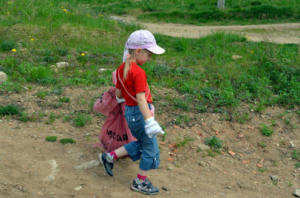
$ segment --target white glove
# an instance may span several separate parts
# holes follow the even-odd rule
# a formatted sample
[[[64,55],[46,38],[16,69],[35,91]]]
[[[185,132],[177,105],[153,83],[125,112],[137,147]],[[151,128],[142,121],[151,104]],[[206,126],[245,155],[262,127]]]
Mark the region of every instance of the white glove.
[[[116,98],[119,104],[120,103],[125,102],[125,99],[123,98],[121,99],[116,96]]]
[[[165,133],[160,126],[157,121],[156,122],[152,116],[151,118],[149,118],[145,121],[146,123],[145,127],[145,131],[149,138],[153,138],[151,137],[155,136],[160,133],[163,134]]]

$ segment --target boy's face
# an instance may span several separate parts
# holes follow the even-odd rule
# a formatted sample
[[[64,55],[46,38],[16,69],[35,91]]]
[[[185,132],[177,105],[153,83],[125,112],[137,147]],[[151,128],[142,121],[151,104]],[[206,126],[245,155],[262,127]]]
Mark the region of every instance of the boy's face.
[[[151,60],[151,57],[153,53],[145,49],[140,49],[140,48],[136,50],[136,60],[139,65],[143,65],[146,62]]]

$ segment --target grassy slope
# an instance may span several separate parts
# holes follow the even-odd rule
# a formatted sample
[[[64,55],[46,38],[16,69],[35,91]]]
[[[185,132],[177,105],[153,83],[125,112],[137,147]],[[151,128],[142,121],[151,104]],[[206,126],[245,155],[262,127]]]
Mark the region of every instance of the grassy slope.
[[[100,1],[88,1],[95,5],[92,10],[100,10],[104,12],[119,14],[120,15],[125,14],[136,15],[141,20],[161,21],[165,22],[195,24],[200,25],[209,23],[211,25],[250,24],[269,23],[288,22],[299,21],[300,15],[300,8],[296,0],[277,0],[273,1],[267,0],[250,1],[242,0],[238,1],[234,0],[226,0],[226,8],[222,10],[217,10],[217,0],[204,0],[200,1],[192,0],[187,1],[173,0],[155,0],[133,1],[123,1],[117,0],[109,1],[104,0]]]
[[[2,51],[0,57],[0,69],[7,73],[9,77],[8,82],[0,85],[0,89],[5,93],[12,91],[20,92],[24,83],[39,84],[55,87],[78,85],[98,86],[111,84],[111,71],[98,72],[98,68],[109,68],[116,69],[122,58],[123,45],[131,32],[141,28],[134,25],[128,25],[109,20],[104,13],[97,11],[91,6],[73,1],[56,3],[49,1],[42,2],[16,1],[4,1],[1,11],[0,32],[1,36],[0,41]],[[218,108],[223,107],[235,107],[242,101],[252,103],[259,112],[267,105],[279,104],[292,106],[300,104],[300,93],[299,46],[292,44],[282,45],[263,43],[254,43],[246,36],[230,35],[220,33],[199,39],[173,38],[155,34],[158,43],[166,49],[167,53],[161,56],[155,56],[153,61],[148,63],[144,67],[149,77],[149,82],[152,86],[173,87],[185,96],[180,99],[174,99],[167,96],[157,96],[167,101],[167,105],[176,108],[180,108],[187,111],[191,109],[202,112],[209,106]],[[60,61],[67,61],[71,66],[56,73],[50,66]],[[243,57],[235,60],[231,57],[237,55]],[[16,48],[16,52],[11,51]]]

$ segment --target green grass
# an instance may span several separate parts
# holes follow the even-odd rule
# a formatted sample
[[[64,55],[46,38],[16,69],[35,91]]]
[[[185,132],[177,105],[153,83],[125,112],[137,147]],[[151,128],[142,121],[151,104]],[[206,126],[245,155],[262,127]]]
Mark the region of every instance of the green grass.
[[[205,140],[205,144],[209,145],[210,147],[214,149],[218,149],[222,147],[222,142],[219,138],[215,136],[210,136],[212,137],[207,137]]]
[[[74,144],[77,142],[75,140],[68,138],[62,138],[64,139],[60,139],[60,142],[64,145],[70,143],[70,144]]]
[[[0,116],[13,115],[20,115],[21,113],[20,107],[18,105],[14,105],[15,104],[11,105],[1,105],[0,108]]]
[[[45,98],[50,94],[62,95],[63,87],[70,86],[95,86],[112,85],[111,74],[121,63],[124,44],[131,32],[142,27],[109,20],[108,13],[114,13],[117,8],[120,12],[137,8],[146,9],[140,6],[141,2],[124,1],[85,1],[84,5],[79,1],[70,0],[66,3],[62,2],[36,1],[32,3],[28,0],[23,1],[4,1],[0,9],[0,43],[2,47],[0,57],[0,67],[9,77],[8,81],[0,85],[0,94],[15,93],[21,93],[26,90],[22,88],[25,84],[31,86],[36,84],[51,88],[51,91],[40,90],[36,95],[40,98]],[[289,106],[300,105],[300,57],[300,47],[296,44],[255,43],[243,36],[234,34],[216,33],[211,35],[197,39],[183,38],[174,38],[157,34],[155,36],[158,44],[166,49],[166,53],[159,56],[154,55],[152,61],[145,64],[143,68],[147,73],[149,85],[159,87],[175,89],[180,96],[165,95],[161,96],[164,103],[158,103],[163,106],[190,112],[206,112],[209,107],[220,108],[225,107],[231,109],[238,107],[242,101],[253,105],[256,111],[263,112],[266,107],[274,105]],[[169,7],[164,11],[188,10],[201,11],[202,7],[216,6],[210,1],[197,2],[191,0],[182,4],[175,1],[174,7],[169,0],[161,1],[160,6],[155,6],[159,1],[154,1],[150,4],[160,9]],[[237,6],[244,7],[249,7],[249,1],[226,1],[227,8],[232,9]],[[232,120],[242,123],[249,121],[250,117],[247,113],[238,116],[233,113]],[[59,61],[66,61],[71,66],[54,71],[50,66]],[[282,2],[287,6],[297,8],[296,1],[288,1],[278,0],[273,2],[274,6],[280,6]],[[81,118],[74,122],[80,126],[86,122]],[[241,55],[242,59],[234,60],[232,55]],[[112,69],[98,73],[99,68]],[[61,109],[62,101],[54,106]],[[13,47],[18,51],[5,50]],[[84,60],[79,59],[84,52]],[[26,54],[20,50],[26,48]],[[267,4],[269,1],[260,1]],[[68,99],[60,99],[66,102]],[[155,13],[159,11],[151,11]]]
[[[267,136],[271,136],[273,133],[274,132],[272,128],[264,124],[261,124],[261,130],[260,128],[262,135]]]
[[[49,136],[45,138],[46,141],[51,142],[55,142],[57,138],[57,136]]]
[[[217,0],[212,1],[208,0],[197,1],[195,0],[184,1],[174,0],[157,0],[135,1],[131,0],[127,1],[115,0],[110,1],[102,0],[100,4],[96,1],[92,1],[87,2],[94,7],[91,9],[95,12],[112,13],[118,15],[128,14],[133,15],[144,21],[158,21],[176,23],[184,23],[200,25],[207,24],[207,23],[216,25],[225,24],[244,24],[263,23],[286,22],[297,21],[300,17],[300,12],[299,5],[297,0],[277,0],[273,1],[265,0],[254,1],[240,0],[239,1],[233,0],[226,0],[225,5],[225,9],[217,9]]]

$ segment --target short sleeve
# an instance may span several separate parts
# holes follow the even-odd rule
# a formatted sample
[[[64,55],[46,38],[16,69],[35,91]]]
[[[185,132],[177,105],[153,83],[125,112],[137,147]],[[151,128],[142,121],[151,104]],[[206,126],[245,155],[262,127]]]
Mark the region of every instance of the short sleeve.
[[[116,73],[117,83],[116,82],[116,87],[117,89],[121,89],[121,84],[119,80],[119,76],[118,78],[119,74],[118,76],[119,72],[119,68]]]
[[[138,72],[134,77],[134,84],[135,94],[142,93],[140,92],[145,92],[146,90],[146,75],[145,71],[142,70]]]

